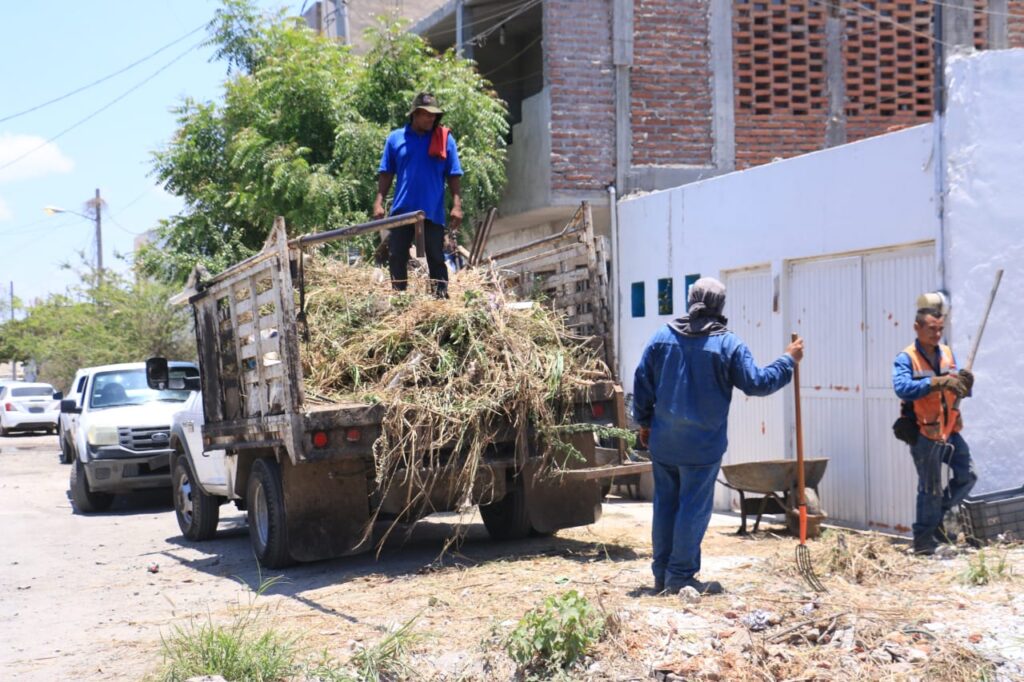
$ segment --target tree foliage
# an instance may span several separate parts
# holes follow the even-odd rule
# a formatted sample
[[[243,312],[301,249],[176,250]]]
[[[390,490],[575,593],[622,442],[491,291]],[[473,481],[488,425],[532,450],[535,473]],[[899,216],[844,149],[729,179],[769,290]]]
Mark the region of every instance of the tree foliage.
[[[188,98],[176,108],[180,128],[168,146],[154,154],[154,174],[167,190],[185,200],[185,210],[163,222],[159,230],[161,247],[148,248],[138,260],[147,272],[180,282],[197,262],[216,272],[259,249],[276,215],[284,215],[292,235],[335,228],[368,220],[376,190],[376,172],[386,134],[407,121],[409,103],[418,91],[433,91],[446,109],[444,121],[458,141],[463,169],[463,206],[468,221],[498,201],[505,182],[505,139],[508,129],[505,107],[471,63],[450,52],[439,55],[420,38],[393,24],[371,30],[371,47],[365,55],[356,55],[348,48],[307,29],[300,19],[260,16],[249,0],[226,0],[209,27],[217,58],[227,63],[229,73],[221,102],[200,102]]]
[[[195,346],[191,331],[189,314],[187,308],[168,305],[168,298],[178,290],[176,286],[145,279],[132,280],[106,269],[100,278],[95,270],[84,268],[79,273],[82,282],[63,294],[54,294],[44,301],[27,309],[25,317],[0,326],[0,356],[22,361],[34,359],[38,367],[38,380],[50,383],[61,389],[67,389],[76,371],[82,367],[144,360],[152,356],[162,356],[174,359],[195,359]]]

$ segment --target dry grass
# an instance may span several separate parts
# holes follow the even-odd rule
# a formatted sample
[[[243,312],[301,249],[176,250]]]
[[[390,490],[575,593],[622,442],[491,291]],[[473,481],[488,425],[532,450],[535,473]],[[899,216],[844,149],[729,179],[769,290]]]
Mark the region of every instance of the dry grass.
[[[378,493],[385,496],[393,485],[402,485],[409,517],[420,515],[433,487],[446,478],[455,480],[449,497],[453,507],[470,496],[481,460],[487,449],[514,436],[516,448],[540,448],[545,470],[575,452],[559,439],[571,420],[575,397],[595,381],[609,379],[609,372],[587,339],[576,337],[564,325],[561,317],[538,305],[518,305],[485,270],[462,271],[451,281],[449,300],[438,300],[426,293],[426,282],[414,280],[409,292],[395,293],[378,269],[362,265],[352,266],[314,254],[305,269],[308,340],[301,346],[306,393],[314,401],[379,401],[386,406],[383,435],[374,445]]]

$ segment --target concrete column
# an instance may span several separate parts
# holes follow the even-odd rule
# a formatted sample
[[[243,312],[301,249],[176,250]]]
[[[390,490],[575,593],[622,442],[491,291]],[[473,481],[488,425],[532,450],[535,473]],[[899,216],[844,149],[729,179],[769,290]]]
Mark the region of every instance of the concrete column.
[[[615,153],[616,175],[616,186],[619,192],[626,192],[626,178],[632,163],[632,144],[630,75],[633,62],[633,35],[634,31],[633,18],[634,4],[633,0],[614,0],[613,9],[613,63],[615,67],[616,148]]]
[[[826,71],[826,89],[828,96],[828,110],[825,135],[825,147],[832,147],[847,143],[847,137],[845,111],[845,62],[843,52],[844,28],[845,22],[840,12],[837,0],[829,0],[827,8],[827,15],[825,27],[826,41],[825,65]]]
[[[711,61],[713,102],[712,107],[712,163],[719,172],[727,172],[735,169],[735,127],[734,74],[733,69],[734,60],[732,26],[732,0],[711,0],[709,10],[710,55]]]
[[[1007,20],[1009,11],[1008,0],[988,0],[986,9],[989,13],[988,18],[988,24],[987,39],[988,49],[1006,49],[1009,47],[1008,40],[1008,24]]]

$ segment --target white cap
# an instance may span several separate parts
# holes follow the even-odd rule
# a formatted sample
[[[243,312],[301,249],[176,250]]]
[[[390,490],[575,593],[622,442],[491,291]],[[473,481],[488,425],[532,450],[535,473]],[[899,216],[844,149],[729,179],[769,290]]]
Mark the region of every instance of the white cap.
[[[948,298],[941,292],[927,292],[917,297],[916,306],[918,310],[925,309],[937,309],[943,316],[947,314],[948,310]]]

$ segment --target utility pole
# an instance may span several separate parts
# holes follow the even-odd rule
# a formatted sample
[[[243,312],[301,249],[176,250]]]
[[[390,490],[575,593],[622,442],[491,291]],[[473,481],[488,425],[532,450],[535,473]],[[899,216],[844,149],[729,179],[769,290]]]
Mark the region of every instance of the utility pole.
[[[95,233],[97,248],[97,274],[101,277],[103,272],[102,239],[102,224],[101,211],[102,201],[99,187],[95,191],[95,198],[93,202],[95,226]]]
[[[14,286],[13,281],[10,281],[10,321],[14,322]],[[12,379],[17,380],[17,364],[16,359],[12,357],[11,361]]]

